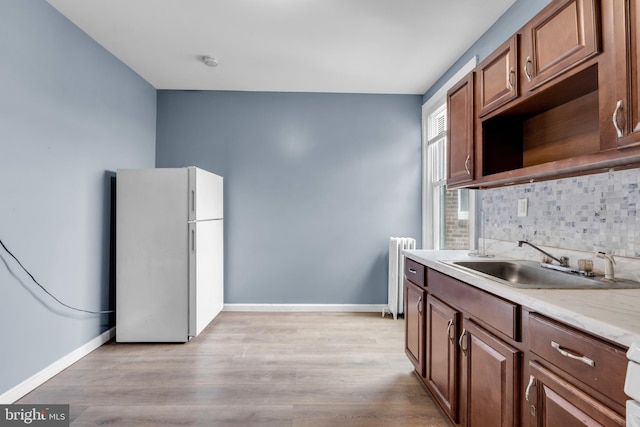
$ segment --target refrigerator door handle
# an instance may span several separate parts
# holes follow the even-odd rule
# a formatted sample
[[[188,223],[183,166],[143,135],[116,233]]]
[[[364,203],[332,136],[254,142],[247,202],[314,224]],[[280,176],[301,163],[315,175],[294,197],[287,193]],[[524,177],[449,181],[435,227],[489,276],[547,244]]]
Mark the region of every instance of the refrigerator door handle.
[[[194,213],[195,213],[195,190],[191,190],[191,212]]]
[[[191,231],[191,252],[194,253],[195,251],[195,228],[192,228]]]

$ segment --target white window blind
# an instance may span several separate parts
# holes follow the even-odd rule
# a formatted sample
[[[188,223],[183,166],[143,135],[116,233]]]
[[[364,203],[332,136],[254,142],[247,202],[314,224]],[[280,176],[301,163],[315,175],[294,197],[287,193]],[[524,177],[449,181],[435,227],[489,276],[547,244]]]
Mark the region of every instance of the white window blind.
[[[430,144],[433,140],[446,137],[446,102],[429,116],[429,123],[428,127],[429,133],[428,139]]]

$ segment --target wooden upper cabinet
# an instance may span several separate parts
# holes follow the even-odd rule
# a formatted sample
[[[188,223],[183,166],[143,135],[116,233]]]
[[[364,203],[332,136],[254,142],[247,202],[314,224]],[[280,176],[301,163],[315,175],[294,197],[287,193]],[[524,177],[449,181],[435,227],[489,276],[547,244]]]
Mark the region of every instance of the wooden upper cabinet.
[[[517,63],[518,53],[518,35],[516,34],[504,43],[477,66],[478,80],[478,94],[479,110],[478,114],[481,117],[487,114],[519,96],[519,91],[519,71]]]
[[[474,118],[465,124],[474,128],[472,152],[462,149],[468,128],[453,114],[451,128],[459,134],[451,134],[448,184],[458,188],[486,188],[600,172],[607,169],[640,167],[640,0],[553,0],[515,34],[476,67],[474,82]],[[459,105],[464,91],[455,92]]]
[[[610,79],[607,83],[615,82],[615,95],[609,103],[603,102],[607,110],[602,113],[607,120],[612,115],[612,122],[605,120],[604,125],[615,140],[614,147],[627,147],[640,144],[640,23],[640,8],[636,1],[622,0],[614,3],[612,33],[612,48],[616,54],[613,62],[615,66],[615,79]],[[604,11],[608,17],[609,9]],[[605,7],[610,3],[605,2]]]
[[[474,73],[470,73],[447,92],[447,139],[448,143],[447,156],[447,186],[471,181],[474,177],[474,81]]]
[[[522,36],[521,59],[522,70],[521,79],[523,92],[534,90],[549,81],[598,54],[600,50],[600,18],[597,0],[565,0],[553,2],[524,27],[521,32]]]

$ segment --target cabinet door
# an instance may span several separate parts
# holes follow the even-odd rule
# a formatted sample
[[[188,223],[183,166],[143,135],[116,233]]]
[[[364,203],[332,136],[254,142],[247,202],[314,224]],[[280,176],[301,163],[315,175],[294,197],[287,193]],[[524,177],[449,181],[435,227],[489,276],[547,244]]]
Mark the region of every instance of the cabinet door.
[[[447,142],[448,146],[447,155],[448,166],[447,173],[447,185],[451,185],[471,181],[474,177],[474,73],[471,73],[447,92]]]
[[[518,35],[514,35],[477,66],[478,78],[478,89],[479,117],[483,116],[512,100],[518,97],[519,93],[518,86],[519,72],[517,64],[518,53]]]
[[[425,332],[425,313],[424,309],[425,303],[425,290],[419,286],[405,279],[405,309],[405,353],[413,364],[417,373],[423,378],[425,374],[425,344],[424,340]]]
[[[577,65],[598,54],[600,50],[600,25],[598,9],[598,2],[594,0],[565,0],[554,2],[545,9],[523,28],[522,35],[522,46],[521,59],[524,77],[522,79],[523,91],[533,90]]]
[[[609,114],[613,111],[613,119],[612,128],[615,132],[618,147],[625,147],[640,144],[640,28],[640,8],[637,1],[624,0],[615,3],[613,12],[614,16],[613,35],[615,42],[615,79],[610,79],[608,83],[612,80],[616,83],[614,105],[608,106]],[[610,116],[605,112],[605,118]]]
[[[617,426],[625,426],[625,419],[571,384],[536,363],[532,362],[530,366],[530,378],[524,395],[529,407],[529,427],[573,427],[596,426],[610,427]]]
[[[458,348],[456,342],[460,313],[431,295],[427,295],[427,338],[426,374],[427,386],[441,406],[453,421],[457,423],[458,415],[458,398],[457,389],[458,377],[457,370]]]
[[[471,427],[483,427],[488,426],[511,427],[520,424],[519,411],[520,403],[518,391],[519,387],[521,353],[501,340],[491,335],[472,322],[465,319],[463,323],[464,328],[459,341],[461,353],[461,425]]]

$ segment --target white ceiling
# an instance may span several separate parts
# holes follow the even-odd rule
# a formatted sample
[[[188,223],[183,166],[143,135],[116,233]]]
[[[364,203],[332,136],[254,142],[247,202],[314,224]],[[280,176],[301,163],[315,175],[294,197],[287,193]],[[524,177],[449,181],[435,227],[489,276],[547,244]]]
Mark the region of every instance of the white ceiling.
[[[516,0],[52,0],[47,1],[59,11],[157,89],[370,93],[423,94],[497,19]],[[217,68],[206,67],[201,60],[202,55],[214,56],[220,62]]]

